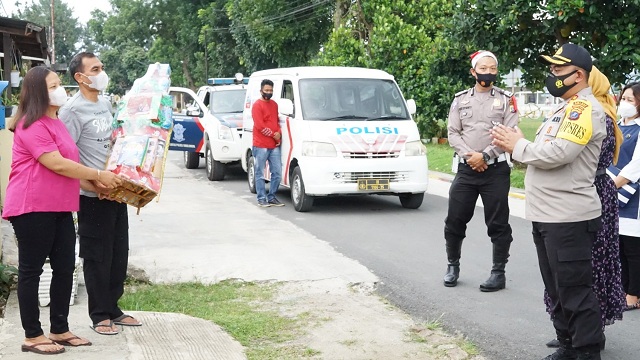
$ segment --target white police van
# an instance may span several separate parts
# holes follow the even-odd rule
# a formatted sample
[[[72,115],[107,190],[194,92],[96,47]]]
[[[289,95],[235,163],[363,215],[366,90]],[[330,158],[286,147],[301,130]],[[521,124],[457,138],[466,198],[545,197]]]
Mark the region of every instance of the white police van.
[[[258,71],[251,75],[245,101],[242,167],[247,171],[250,191],[255,192],[254,160],[252,156],[252,135],[253,121],[251,113],[252,104],[260,97],[260,82],[267,78],[274,82],[274,99],[279,105],[279,121],[282,132],[282,186],[291,188],[291,197],[295,209],[302,212],[310,210],[315,197],[341,195],[381,194],[399,196],[402,207],[415,209],[421,206],[428,183],[428,167],[425,148],[420,140],[419,131],[411,116],[417,110],[414,100],[405,101],[392,75],[380,70],[346,67],[298,67]],[[265,171],[265,180],[269,178],[269,172]]]
[[[237,73],[235,78],[209,78],[206,85],[200,88],[196,94],[188,88],[170,87],[170,93],[173,97],[173,112],[174,126],[169,149],[184,152],[184,164],[187,169],[198,169],[201,156],[205,158],[207,178],[215,182],[224,179],[226,165],[239,162],[243,152],[242,140],[242,115],[248,80]]]

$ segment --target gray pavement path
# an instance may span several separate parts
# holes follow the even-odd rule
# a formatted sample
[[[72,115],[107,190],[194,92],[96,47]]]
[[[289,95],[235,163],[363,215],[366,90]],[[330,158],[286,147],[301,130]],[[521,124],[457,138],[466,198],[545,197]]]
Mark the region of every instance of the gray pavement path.
[[[271,280],[286,281],[334,279],[346,283],[375,284],[378,278],[361,264],[338,253],[327,243],[294,225],[272,215],[278,208],[263,209],[225,190],[215,182],[206,182],[207,191],[202,191],[202,181],[189,176],[175,162],[167,161],[164,183],[158,204],[154,201],[141,210],[139,215],[130,207],[130,264],[144,270],[153,283],[168,283],[194,281],[209,283],[235,278],[251,281]],[[225,359],[245,359],[242,347],[213,323],[179,314],[148,313],[138,312],[133,314],[146,323],[140,328],[126,327],[118,336],[99,336],[90,329],[86,304],[87,300],[81,276],[81,283],[75,303],[70,309],[71,330],[93,342],[93,347],[68,348],[60,359]],[[36,355],[19,352],[23,333],[20,324],[16,297],[12,295],[7,306],[5,319],[0,321],[0,359],[31,359]],[[450,176],[433,172],[430,177],[430,193],[446,197],[448,192]],[[15,261],[15,243],[6,233],[10,225],[3,221],[3,232],[5,261]],[[522,216],[524,206],[521,194],[514,190],[512,198],[512,215]],[[48,308],[42,308],[43,329],[47,330]]]

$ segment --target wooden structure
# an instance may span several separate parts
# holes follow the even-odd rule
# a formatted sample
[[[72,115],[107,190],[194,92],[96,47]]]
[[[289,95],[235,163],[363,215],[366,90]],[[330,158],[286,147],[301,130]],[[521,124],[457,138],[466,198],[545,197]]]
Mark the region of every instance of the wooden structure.
[[[19,69],[22,65],[23,57],[30,57],[42,60],[38,63],[37,59],[33,65],[43,64],[50,56],[45,27],[27,21],[4,17],[0,17],[0,33],[3,37],[0,41],[0,52],[4,53],[4,57],[2,63],[2,67],[4,75],[4,79],[7,80],[14,64]],[[11,94],[10,86],[6,91]]]

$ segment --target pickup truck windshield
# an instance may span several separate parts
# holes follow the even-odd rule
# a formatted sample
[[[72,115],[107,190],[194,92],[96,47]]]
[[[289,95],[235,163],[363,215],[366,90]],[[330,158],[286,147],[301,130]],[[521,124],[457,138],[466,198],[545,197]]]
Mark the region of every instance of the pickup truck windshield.
[[[305,120],[322,120],[331,121],[342,120],[346,121],[379,120],[406,120],[410,118],[403,99],[397,86],[393,81],[380,79],[326,79],[304,79],[299,81],[300,99],[303,116]]]
[[[246,89],[239,89],[237,90],[213,91],[211,94],[210,106],[212,114],[223,113],[241,113],[243,112]]]

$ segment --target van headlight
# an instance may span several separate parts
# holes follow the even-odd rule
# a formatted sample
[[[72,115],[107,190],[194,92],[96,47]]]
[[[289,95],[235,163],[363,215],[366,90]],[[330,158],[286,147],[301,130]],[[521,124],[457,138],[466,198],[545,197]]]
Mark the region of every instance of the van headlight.
[[[334,145],[330,143],[316,142],[306,141],[302,143],[302,155],[312,157],[336,157],[337,153]]]
[[[413,141],[411,142],[407,142],[405,145],[405,156],[425,156],[426,154],[426,148],[422,143],[421,141]]]
[[[218,129],[218,136],[219,140],[229,140],[229,141],[233,140],[233,138],[231,130],[229,127],[222,125],[220,125]]]

